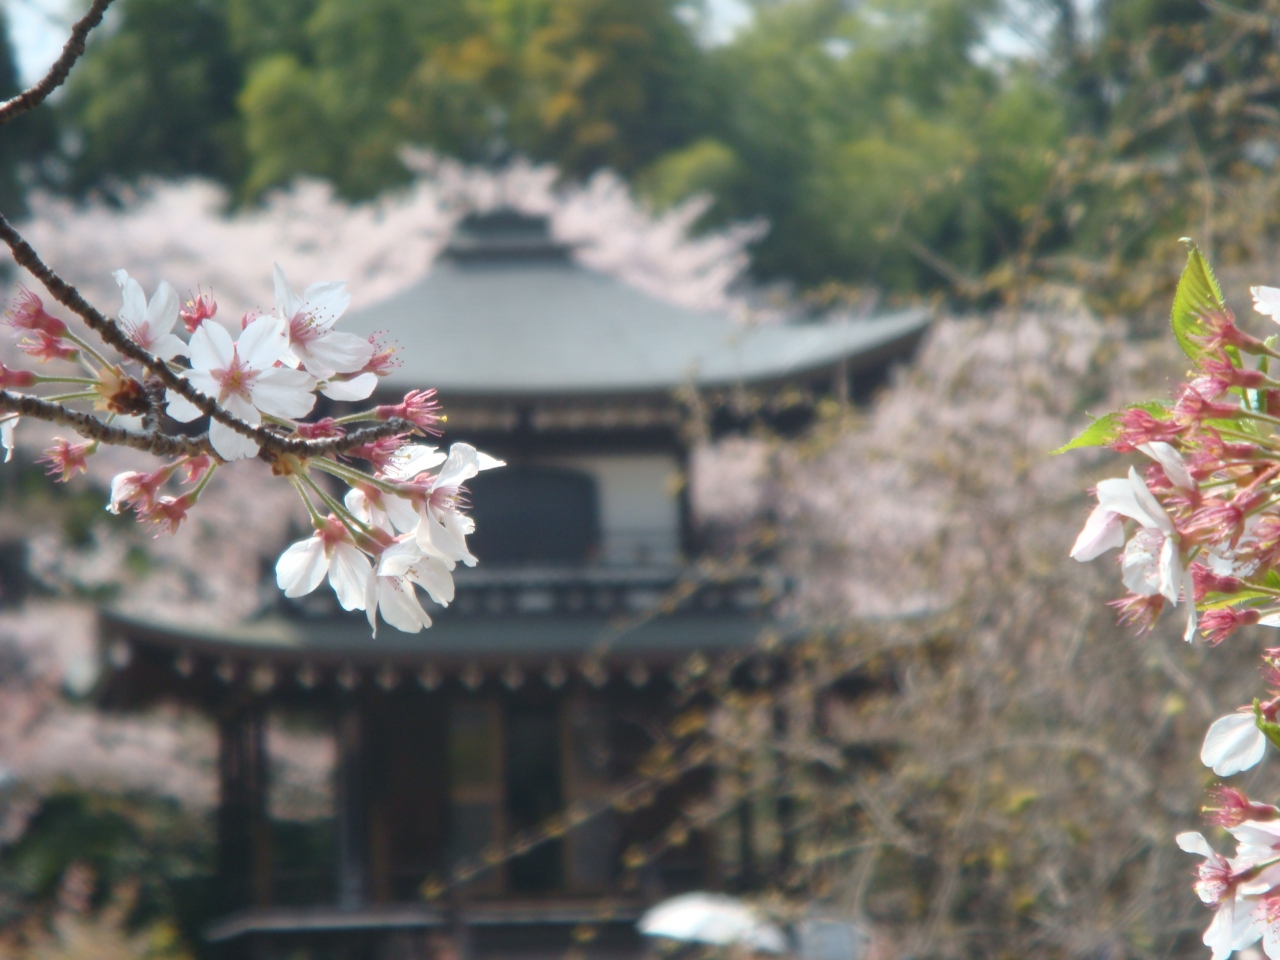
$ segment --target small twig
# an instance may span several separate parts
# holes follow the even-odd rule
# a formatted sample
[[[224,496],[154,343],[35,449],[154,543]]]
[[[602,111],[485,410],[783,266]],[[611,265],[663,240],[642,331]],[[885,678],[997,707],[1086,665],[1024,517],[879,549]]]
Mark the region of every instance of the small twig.
[[[74,25],[71,34],[58,58],[43,78],[22,93],[0,104],[0,126],[38,106],[65,81],[73,65],[84,53],[88,33],[99,24],[112,0],[93,0],[88,12]]]
[[[0,410],[12,412],[35,419],[58,423],[74,428],[81,436],[111,445],[124,446],[162,456],[192,456],[210,453],[210,449],[206,435],[195,437],[162,434],[157,432],[143,433],[107,424],[91,415],[43,399],[0,391]]]

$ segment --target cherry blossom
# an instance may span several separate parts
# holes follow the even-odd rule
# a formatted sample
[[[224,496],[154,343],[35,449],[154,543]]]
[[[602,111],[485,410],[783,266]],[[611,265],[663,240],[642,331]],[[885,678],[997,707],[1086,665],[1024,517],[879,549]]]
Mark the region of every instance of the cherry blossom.
[[[296,542],[284,551],[276,565],[277,582],[286,597],[295,598],[312,593],[327,576],[341,606],[347,610],[364,609],[372,571],[369,560],[354,543],[349,532],[336,517],[331,516],[318,525],[316,534],[307,540]]]
[[[227,411],[250,425],[261,424],[262,414],[286,419],[304,416],[314,407],[314,378],[301,371],[276,365],[289,350],[289,342],[284,325],[275,317],[263,316],[250,323],[235,343],[223,327],[207,320],[193,334],[190,342],[191,366],[183,375],[198,391],[214,399]],[[257,455],[258,443],[216,420],[211,420],[209,432],[210,443],[219,456],[228,461]],[[168,414],[179,422],[189,422],[203,416],[203,411],[184,398],[168,391]]]
[[[1265,909],[1259,899],[1242,897],[1241,875],[1237,870],[1237,865],[1218,854],[1199,832],[1184,832],[1175,838],[1180,849],[1206,858],[1197,871],[1196,892],[1202,901],[1217,908],[1214,917],[1202,938],[1205,945],[1211,947],[1213,960],[1226,960],[1234,951],[1247,948],[1261,938]]]
[[[117,270],[113,275],[123,294],[123,304],[119,313],[120,320],[129,338],[161,360],[169,360],[188,353],[188,346],[172,332],[179,316],[178,296],[172,285],[161,280],[149,302],[140,284],[124,270]]]
[[[321,392],[335,400],[363,400],[371,394],[377,383],[376,373],[359,373],[372,357],[375,347],[370,341],[353,334],[333,330],[334,325],[349,305],[351,299],[344,282],[334,281],[311,284],[300,298],[291,288],[281,267],[276,263],[274,270],[276,315],[285,324],[288,340],[288,359],[324,383]],[[358,374],[351,379],[335,379],[339,374]]]
[[[475,566],[477,561],[467,548],[466,537],[474,531],[474,521],[461,512],[459,498],[462,484],[484,470],[502,466],[503,462],[481,453],[467,443],[454,443],[438,473],[430,481],[425,490],[425,498],[420,508],[420,522],[417,528],[417,542],[424,554],[438,558],[450,564],[462,562],[468,566]]]

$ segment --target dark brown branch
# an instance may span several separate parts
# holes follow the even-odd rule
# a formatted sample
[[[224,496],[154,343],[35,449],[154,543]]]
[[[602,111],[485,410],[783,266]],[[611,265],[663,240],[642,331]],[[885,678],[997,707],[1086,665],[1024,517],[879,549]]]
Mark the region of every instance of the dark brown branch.
[[[310,441],[297,438],[275,437],[276,442],[281,445],[283,451],[304,457],[313,457],[331,454],[339,455],[347,452],[354,448],[397,434],[412,434],[418,429],[411,421],[395,418],[393,419],[354,431],[338,438]]]
[[[35,419],[62,424],[74,428],[81,436],[111,445],[125,446],[163,456],[216,454],[208,444],[206,433],[196,436],[134,431],[104,423],[93,416],[41,398],[0,391],[0,411],[13,412]],[[303,458],[342,453],[384,437],[413,430],[413,425],[406,421],[392,420],[352,432],[342,437],[326,440],[308,441],[297,438],[275,437],[276,442],[287,452]]]
[[[268,453],[276,455],[288,453],[298,456],[318,456],[330,453],[339,453],[396,433],[416,431],[416,427],[408,421],[393,420],[357,431],[342,438],[312,441],[283,437],[264,427],[252,426],[231,415],[211,398],[199,392],[162,362],[130,339],[118,325],[87,302],[75,287],[57,275],[4,217],[0,214],[0,237],[11,249],[15,262],[30,272],[58,302],[79,316],[104,343],[126,357],[139,363],[172,391],[190,402],[207,415],[255,441]]]
[[[111,445],[124,446],[162,456],[193,456],[212,453],[206,437],[171,436],[154,432],[142,433],[107,424],[88,414],[72,410],[60,404],[30,396],[16,395],[0,390],[0,411],[14,412],[35,419],[58,423],[71,427],[83,437]]]
[[[65,81],[72,67],[84,52],[87,35],[99,24],[112,0],[94,0],[86,14],[75,23],[59,57],[41,80],[17,96],[0,104],[0,126],[38,106]]]
[[[57,301],[79,316],[104,343],[126,357],[139,363],[171,390],[189,401],[204,413],[268,448],[279,438],[264,428],[250,426],[222,409],[214,400],[197,391],[167,366],[129,338],[117,324],[88,303],[75,287],[57,275],[4,217],[0,214],[0,238],[10,247],[15,262],[30,272]]]

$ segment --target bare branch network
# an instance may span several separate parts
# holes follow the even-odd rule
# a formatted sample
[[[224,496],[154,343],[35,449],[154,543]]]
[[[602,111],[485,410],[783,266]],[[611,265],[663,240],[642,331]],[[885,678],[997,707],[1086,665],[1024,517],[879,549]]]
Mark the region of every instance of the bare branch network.
[[[452,573],[457,563],[476,564],[465,542],[475,523],[464,514],[463,482],[500,462],[460,443],[446,453],[410,438],[439,435],[441,416],[434,389],[412,390],[398,403],[376,405],[342,416],[311,419],[319,394],[346,404],[371,398],[381,378],[397,365],[394,349],[334,328],[350,301],[344,282],[317,283],[296,294],[278,264],[275,268],[276,309],[268,315],[245,314],[238,337],[214,319],[218,308],[211,296],[198,294],[181,303],[173,287],[162,280],[150,298],[124,269],[114,272],[124,300],[116,318],[104,314],[46,263],[9,220],[0,215],[0,239],[50,297],[84,322],[89,339],[46,310],[43,299],[25,289],[9,307],[8,324],[22,338],[17,347],[39,365],[39,371],[0,367],[0,441],[12,457],[16,425],[24,417],[72,427],[84,440],[75,444],[59,437],[41,459],[63,482],[78,474],[102,444],[124,447],[171,460],[157,470],[119,474],[113,482],[108,510],[132,509],[140,519],[176,531],[217,469],[254,456],[271,464],[273,474],[295,487],[317,533],[287,549],[277,564],[277,582],[288,597],[300,596],[317,588],[326,576],[345,610],[364,610],[376,634],[378,616],[409,633],[431,624],[416,594],[415,584],[444,606],[453,599]],[[38,83],[0,106],[0,126],[40,105],[65,81],[112,0],[95,0],[74,28],[57,61]],[[344,497],[332,494],[334,480],[349,487]],[[180,319],[189,337],[173,332]],[[184,427],[207,418],[208,428]]]

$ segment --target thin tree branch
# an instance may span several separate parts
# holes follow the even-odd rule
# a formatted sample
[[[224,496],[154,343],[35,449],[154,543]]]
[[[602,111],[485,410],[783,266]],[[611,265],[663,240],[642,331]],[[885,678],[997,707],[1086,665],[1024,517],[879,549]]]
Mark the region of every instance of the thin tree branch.
[[[311,441],[281,436],[264,427],[251,426],[230,414],[214,400],[198,391],[161,361],[130,339],[116,323],[87,302],[75,287],[63,279],[48,266],[10,223],[0,214],[0,238],[10,247],[15,262],[30,272],[58,302],[82,318],[104,343],[126,357],[139,363],[172,391],[190,402],[207,415],[255,441],[273,456],[286,453],[306,457],[342,452],[393,434],[417,432],[417,426],[406,420],[395,419],[356,431],[341,438]]]
[[[23,416],[70,426],[83,437],[111,445],[124,446],[162,456],[193,456],[211,453],[206,436],[194,437],[139,432],[107,424],[91,415],[70,409],[60,404],[29,396],[0,391],[0,410],[17,413]]]
[[[87,36],[101,21],[112,0],[93,0],[88,12],[75,23],[59,57],[41,80],[20,94],[0,104],[0,126],[38,106],[65,81],[73,65],[83,55]]]

